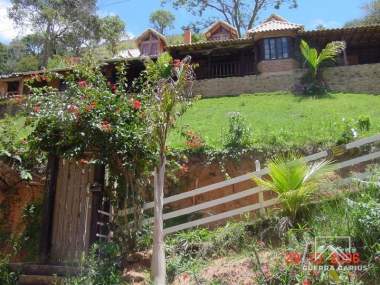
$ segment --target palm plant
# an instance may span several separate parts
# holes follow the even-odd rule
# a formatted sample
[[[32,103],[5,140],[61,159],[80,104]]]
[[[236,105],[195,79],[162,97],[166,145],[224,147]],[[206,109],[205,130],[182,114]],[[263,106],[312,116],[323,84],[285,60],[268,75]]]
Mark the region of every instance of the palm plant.
[[[277,193],[279,200],[287,217],[289,217],[291,221],[295,221],[298,216],[300,210],[311,201],[323,177],[329,170],[330,161],[324,160],[310,164],[298,155],[293,154],[289,156],[280,156],[270,161],[268,165],[270,179],[263,179],[255,177],[253,179],[257,184],[274,192]]]
[[[340,54],[346,47],[345,42],[339,41],[335,41],[328,43],[324,49],[323,48],[319,54],[315,48],[311,48],[307,42],[302,39],[300,45],[301,52],[304,57],[306,62],[310,69],[311,75],[314,80],[318,78],[320,68],[322,64],[327,61],[335,61],[336,56]]]

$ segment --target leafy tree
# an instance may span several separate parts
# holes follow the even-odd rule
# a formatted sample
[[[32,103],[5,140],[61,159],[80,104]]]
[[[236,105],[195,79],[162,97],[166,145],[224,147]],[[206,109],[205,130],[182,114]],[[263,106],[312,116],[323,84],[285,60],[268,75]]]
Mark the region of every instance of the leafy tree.
[[[69,0],[65,1],[55,0],[46,1],[32,0],[11,0],[12,5],[9,11],[9,16],[18,26],[31,25],[34,30],[40,32],[43,36],[43,50],[42,65],[46,66],[48,60],[51,55],[56,54],[58,43],[64,39],[67,34],[75,32],[75,30],[79,23],[87,20],[91,16],[95,15],[96,11],[96,0]]]
[[[42,54],[44,42],[44,36],[40,33],[33,33],[35,34],[26,35],[25,37],[21,38],[20,42],[24,45],[24,52],[27,54],[39,56]]]
[[[119,16],[108,16],[101,19],[101,37],[105,40],[111,51],[112,56],[116,55],[118,51],[118,45],[125,34],[125,25],[123,21],[121,20]]]
[[[326,27],[322,24],[320,24],[316,26],[315,29],[318,30],[326,30]]]
[[[166,29],[170,28],[174,28],[173,23],[175,20],[175,16],[169,11],[161,9],[162,10],[157,10],[153,12],[150,16],[150,21],[154,28],[162,34],[164,34]]]
[[[366,25],[371,25],[380,24],[380,0],[373,0],[363,6],[362,8],[365,12],[365,16],[363,18],[359,19],[355,19],[346,23],[344,27],[352,27]]]
[[[7,70],[8,51],[8,47],[0,43],[0,74],[3,73],[5,73]]]
[[[322,178],[328,171],[330,162],[325,160],[308,165],[304,159],[296,155],[291,155],[287,157],[281,156],[271,160],[268,165],[270,179],[263,179],[255,177],[253,179],[257,184],[277,193],[280,201],[286,214],[291,221],[295,221],[300,210],[310,202]]]
[[[22,72],[27,71],[35,71],[40,69],[38,57],[33,55],[24,55],[26,56],[22,56],[17,62],[15,66],[14,71]]]
[[[211,11],[216,12],[223,17],[223,19],[237,29],[239,36],[242,36],[244,30],[247,30],[252,28],[258,19],[261,12],[267,8],[272,7],[278,9],[283,3],[289,3],[291,8],[297,7],[297,0],[256,0],[252,1],[244,0],[161,0],[162,3],[170,2],[176,8],[185,8],[194,15],[199,16],[203,16],[206,12]]]

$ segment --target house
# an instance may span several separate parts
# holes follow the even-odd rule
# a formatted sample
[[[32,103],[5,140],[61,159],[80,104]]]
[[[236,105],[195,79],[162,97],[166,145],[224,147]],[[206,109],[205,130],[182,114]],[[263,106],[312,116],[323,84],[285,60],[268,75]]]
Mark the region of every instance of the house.
[[[143,68],[143,61],[147,58],[155,58],[164,52],[169,52],[173,58],[182,58],[191,54],[192,61],[198,65],[195,71],[198,80],[206,79],[231,78],[286,72],[297,70],[304,64],[299,48],[300,40],[304,39],[312,46],[320,50],[328,43],[332,41],[345,41],[346,49],[337,61],[336,65],[344,66],[380,63],[380,25],[306,31],[302,25],[291,22],[277,15],[273,14],[260,24],[247,32],[244,37],[239,37],[236,29],[225,21],[217,21],[208,27],[204,32],[205,40],[198,42],[192,42],[192,34],[189,28],[184,29],[183,44],[168,45],[166,37],[153,29],[148,29],[136,38],[137,50],[122,52],[122,57],[104,62],[110,66],[105,68],[111,81],[114,77],[112,65],[121,60],[132,62],[134,67],[130,69],[129,79],[136,77]],[[6,99],[15,95],[25,93],[23,80],[33,73],[29,72],[0,76],[0,99]],[[237,94],[242,90],[250,91],[250,87],[234,90],[230,83],[226,81],[226,85],[230,87],[225,94]],[[219,82],[202,89],[203,93],[217,85],[221,88],[225,88]],[[279,78],[275,81],[287,80]],[[241,84],[235,81],[235,85]]]

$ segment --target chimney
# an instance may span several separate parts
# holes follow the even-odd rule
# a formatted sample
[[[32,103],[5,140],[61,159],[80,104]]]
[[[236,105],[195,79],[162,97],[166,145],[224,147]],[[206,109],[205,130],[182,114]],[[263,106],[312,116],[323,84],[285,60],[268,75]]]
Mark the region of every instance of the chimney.
[[[190,27],[186,27],[185,29],[184,27],[184,44],[191,44],[192,42],[192,32]]]

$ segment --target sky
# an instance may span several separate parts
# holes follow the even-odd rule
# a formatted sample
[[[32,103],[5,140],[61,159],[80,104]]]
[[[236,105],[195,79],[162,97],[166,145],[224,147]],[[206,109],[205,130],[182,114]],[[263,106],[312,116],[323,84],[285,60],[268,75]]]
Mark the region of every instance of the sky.
[[[260,22],[273,13],[275,13],[287,19],[291,22],[296,23],[303,24],[306,29],[312,29],[321,24],[328,28],[333,28],[342,26],[345,22],[362,16],[363,12],[361,8],[368,0],[298,0],[298,9],[289,9],[286,5],[278,10],[274,9],[269,9],[261,13],[259,21]],[[162,8],[159,0],[98,0],[98,12],[100,16],[113,15],[118,15],[123,19],[126,24],[128,35],[137,36],[142,33],[145,29],[151,26],[149,22],[149,15],[154,11]],[[17,29],[7,15],[7,10],[10,4],[9,0],[0,0],[0,42],[7,43],[12,39],[19,35],[23,35],[29,31],[25,28],[21,30]],[[176,15],[175,28],[169,31],[168,34],[177,34],[182,33],[181,27],[185,26],[192,22],[199,20],[195,17],[190,15],[184,10],[173,10],[169,4],[163,7],[171,11]],[[217,16],[217,14],[209,13],[210,16]]]

